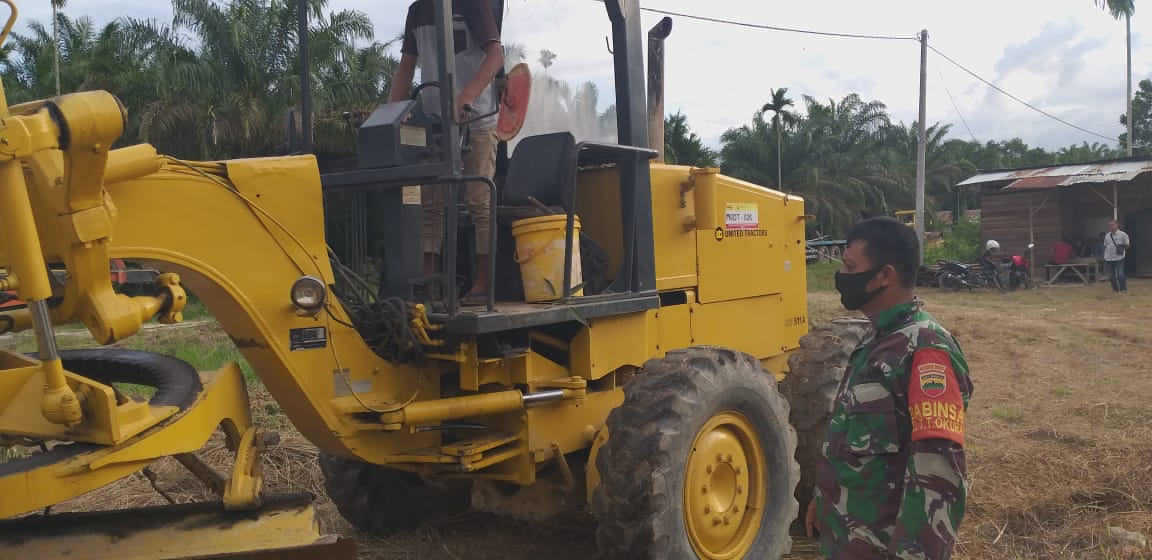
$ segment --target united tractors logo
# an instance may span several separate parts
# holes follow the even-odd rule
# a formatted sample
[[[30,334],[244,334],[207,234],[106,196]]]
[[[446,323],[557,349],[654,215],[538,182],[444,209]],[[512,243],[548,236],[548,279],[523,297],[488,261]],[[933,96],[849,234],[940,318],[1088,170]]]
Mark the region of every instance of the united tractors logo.
[[[922,363],[918,368],[920,382],[921,388],[925,395],[932,398],[937,398],[944,394],[947,387],[947,379],[946,375],[947,365],[939,363]]]

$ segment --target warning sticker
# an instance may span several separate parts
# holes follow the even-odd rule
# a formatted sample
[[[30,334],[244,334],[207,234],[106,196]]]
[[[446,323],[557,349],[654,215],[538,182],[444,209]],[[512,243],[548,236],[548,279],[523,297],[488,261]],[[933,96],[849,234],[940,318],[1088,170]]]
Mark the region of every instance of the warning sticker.
[[[754,203],[725,203],[725,228],[739,230],[754,229],[759,229],[758,216],[758,206]]]
[[[325,327],[312,327],[306,328],[290,329],[290,351],[306,349],[326,348],[327,344],[327,333]]]

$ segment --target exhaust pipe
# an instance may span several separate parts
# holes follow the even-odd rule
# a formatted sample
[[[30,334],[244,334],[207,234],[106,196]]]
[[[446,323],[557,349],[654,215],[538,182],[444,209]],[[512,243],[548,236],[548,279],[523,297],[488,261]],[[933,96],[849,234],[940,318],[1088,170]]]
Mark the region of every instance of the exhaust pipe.
[[[664,95],[664,83],[665,79],[664,64],[665,57],[664,50],[665,39],[669,36],[672,30],[672,18],[665,17],[648,31],[648,69],[647,84],[648,98],[647,103],[649,138],[649,147],[657,151],[658,155],[657,162],[661,163],[665,162]]]

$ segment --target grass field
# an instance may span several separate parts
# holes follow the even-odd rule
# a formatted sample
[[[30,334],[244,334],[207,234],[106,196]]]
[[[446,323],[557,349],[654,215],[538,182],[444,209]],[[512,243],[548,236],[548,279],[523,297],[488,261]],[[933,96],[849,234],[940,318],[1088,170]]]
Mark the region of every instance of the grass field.
[[[1063,558],[1144,558],[1148,551],[1127,548],[1109,540],[1109,526],[1152,534],[1152,372],[1146,352],[1152,343],[1152,282],[1132,281],[1131,295],[1115,296],[1106,286],[1047,288],[1004,295],[988,292],[945,294],[926,288],[920,294],[928,309],[957,335],[968,357],[975,385],[967,438],[971,495],[956,557],[964,559]],[[359,536],[364,559],[571,559],[595,557],[591,516],[580,514],[545,524],[531,524],[470,512],[383,540]],[[310,490],[323,496],[313,448],[295,434],[258,382],[252,382],[252,398],[259,419],[280,429],[285,437],[266,459],[267,483],[273,490]],[[149,329],[124,345],[174,354],[205,370],[240,356],[210,319],[201,319],[191,327]],[[138,475],[64,505],[56,510],[126,507],[164,503]],[[811,322],[827,321],[843,312],[829,282],[834,269],[828,266],[812,269]],[[204,499],[209,495],[166,459],[155,466],[163,488],[179,500]],[[331,531],[352,533],[330,505],[321,497],[322,523]],[[0,347],[31,350],[29,336],[0,337]],[[201,454],[213,463],[227,462],[220,442],[212,442]],[[61,346],[87,345],[87,338],[67,331],[60,336]],[[798,543],[796,558],[810,558],[811,543]]]

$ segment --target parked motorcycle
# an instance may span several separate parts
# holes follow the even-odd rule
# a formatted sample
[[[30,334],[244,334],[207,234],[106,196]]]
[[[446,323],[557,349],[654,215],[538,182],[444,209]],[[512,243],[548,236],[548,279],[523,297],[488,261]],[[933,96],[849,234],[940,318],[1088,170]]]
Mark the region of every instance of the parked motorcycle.
[[[981,263],[973,264],[942,260],[937,262],[941,269],[938,278],[938,286],[945,291],[957,291],[964,288],[971,290],[993,286],[1002,292],[1006,292],[1008,283],[1006,275],[1001,273],[1001,267],[995,263],[986,259],[981,259]]]
[[[1030,259],[1023,255],[1017,254],[1010,257],[1004,257],[1004,265],[1007,270],[1008,277],[1007,288],[1009,291],[1020,288],[1029,289],[1033,288],[1030,270]],[[1034,246],[1031,242],[1027,247],[1030,253]]]

